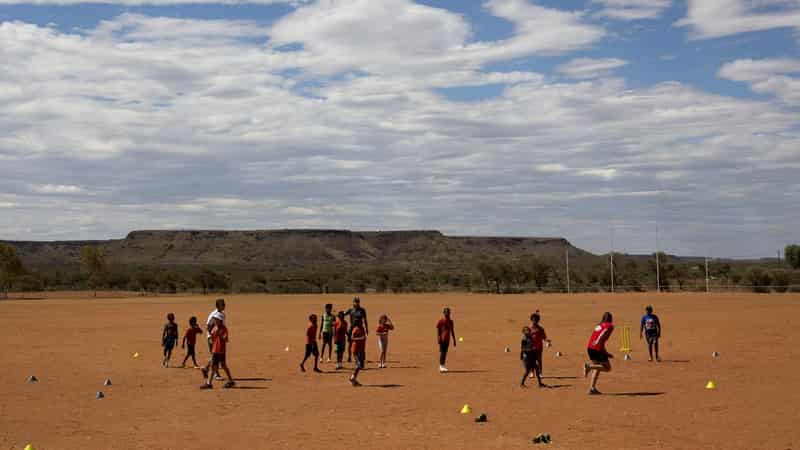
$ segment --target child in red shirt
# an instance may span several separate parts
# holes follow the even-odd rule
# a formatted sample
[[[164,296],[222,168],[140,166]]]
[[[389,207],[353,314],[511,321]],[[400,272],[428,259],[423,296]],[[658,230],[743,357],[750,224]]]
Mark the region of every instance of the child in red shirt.
[[[317,324],[317,318],[316,314],[311,314],[309,317],[309,322],[306,334],[305,356],[300,364],[300,370],[305,373],[305,369],[304,365],[308,358],[312,355],[314,356],[314,372],[320,373],[322,372],[318,367],[319,352],[317,342],[316,340],[318,327]]]
[[[351,349],[352,355],[355,360],[355,365],[354,370],[350,378],[350,382],[354,387],[361,386],[357,379],[359,373],[365,366],[366,334],[360,318],[353,319],[353,328],[351,334]]]
[[[338,370],[342,369],[343,356],[348,336],[347,334],[348,330],[348,324],[345,318],[345,314],[343,311],[339,311],[334,327],[334,343],[336,348],[337,362],[336,369]]]
[[[376,334],[378,337],[378,342],[380,354],[378,368],[386,368],[386,357],[388,346],[388,340],[389,332],[395,328],[392,322],[387,315],[384,314],[379,317],[379,324],[376,330]]]
[[[228,378],[228,380],[224,386],[226,388],[232,388],[235,384],[226,362],[226,348],[229,336],[227,328],[220,318],[214,317],[213,321],[214,323],[211,333],[212,341],[212,369],[210,372],[206,367],[201,370],[206,381],[201,387],[201,389],[212,389],[213,372],[218,372],[220,367],[224,370]]]
[[[600,322],[594,329],[587,346],[587,352],[591,362],[584,363],[584,376],[586,377],[591,371],[591,385],[588,393],[591,395],[599,395],[600,391],[597,390],[596,385],[600,372],[607,372],[611,371],[611,365],[609,359],[614,357],[605,349],[605,343],[613,332],[613,318],[611,313],[605,312]]]
[[[182,349],[188,347],[187,353],[182,363],[181,368],[185,367],[187,359],[191,356],[195,369],[199,368],[198,364],[197,364],[195,352],[196,336],[202,332],[202,331],[197,322],[197,318],[193,316],[189,320],[189,327],[186,331],[182,341]]]
[[[530,327],[530,332],[531,346],[530,355],[533,360],[533,372],[531,375],[535,374],[540,388],[547,386],[541,381],[542,371],[542,356],[545,341],[549,343],[550,342],[543,327],[539,323],[541,319],[538,311],[531,315],[531,319],[532,323]]]
[[[440,373],[445,373],[449,371],[445,366],[451,337],[453,338],[453,346],[456,347],[456,342],[454,330],[454,323],[450,317],[450,307],[445,307],[443,311],[443,317],[437,322],[437,342],[439,346],[440,357],[439,360],[440,364],[439,369]]]

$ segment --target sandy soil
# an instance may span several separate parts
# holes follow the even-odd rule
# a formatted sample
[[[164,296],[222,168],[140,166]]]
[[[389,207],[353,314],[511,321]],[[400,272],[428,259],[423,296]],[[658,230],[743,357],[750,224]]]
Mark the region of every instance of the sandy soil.
[[[389,369],[363,371],[361,389],[347,383],[348,372],[334,372],[332,364],[322,364],[325,374],[300,373],[297,366],[302,355],[307,314],[321,312],[323,303],[332,302],[337,309],[349,306],[350,296],[228,296],[230,339],[228,359],[239,389],[201,391],[199,370],[160,367],[160,333],[166,312],[175,312],[182,331],[191,314],[203,320],[213,308],[214,297],[59,298],[1,301],[0,449],[22,449],[28,442],[40,449],[317,448],[495,448],[500,449],[537,448],[529,440],[539,432],[550,432],[554,442],[548,448],[748,448],[783,449],[800,447],[799,334],[792,321],[800,312],[800,295],[705,295],[701,294],[480,296],[431,294],[427,295],[362,295],[372,323],[380,313],[388,313],[398,327],[390,339]],[[614,313],[616,325],[634,324],[632,361],[621,360],[619,332],[609,341],[616,356],[613,373],[601,375],[599,387],[606,395],[590,398],[580,371],[590,330],[606,309]],[[520,389],[519,331],[536,307],[543,311],[543,323],[554,343],[544,356],[545,381],[554,387]],[[438,374],[434,326],[443,305],[451,305],[458,335],[465,339],[449,356],[450,374]],[[662,364],[646,362],[646,346],[639,340],[636,326],[646,303],[653,303],[663,322]],[[377,358],[377,341],[370,335],[367,359]],[[472,418],[483,411],[490,422],[477,425]],[[458,413],[465,402],[474,408],[471,416]],[[719,384],[715,392],[703,389],[710,378]],[[36,375],[41,382],[27,385],[27,376]],[[94,399],[98,390],[104,390],[106,399]],[[101,385],[106,377],[113,381],[111,388]],[[201,359],[208,355],[199,345]]]

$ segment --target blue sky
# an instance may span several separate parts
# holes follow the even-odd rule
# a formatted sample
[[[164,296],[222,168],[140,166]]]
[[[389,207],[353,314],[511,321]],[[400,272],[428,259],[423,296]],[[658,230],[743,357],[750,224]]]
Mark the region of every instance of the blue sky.
[[[459,0],[273,0],[194,3],[172,0],[110,2],[0,0],[0,58],[15,62],[0,69],[0,205],[0,239],[82,239],[118,237],[140,228],[261,228],[438,229],[450,234],[562,236],[594,252],[607,252],[613,232],[618,250],[652,252],[658,225],[662,247],[674,253],[720,256],[771,256],[785,244],[799,239],[792,225],[800,219],[795,171],[800,167],[800,15],[799,0]]]

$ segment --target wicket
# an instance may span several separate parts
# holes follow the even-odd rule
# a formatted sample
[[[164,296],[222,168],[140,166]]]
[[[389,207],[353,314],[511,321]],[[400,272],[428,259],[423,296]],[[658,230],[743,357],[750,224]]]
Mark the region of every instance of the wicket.
[[[631,347],[630,328],[629,326],[622,326],[621,335],[621,345],[620,352],[628,353],[632,351]]]

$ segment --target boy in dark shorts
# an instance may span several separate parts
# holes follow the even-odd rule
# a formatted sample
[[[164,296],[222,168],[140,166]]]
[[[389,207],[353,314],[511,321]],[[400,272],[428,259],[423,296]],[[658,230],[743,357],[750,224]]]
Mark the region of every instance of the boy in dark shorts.
[[[540,324],[540,316],[538,312],[536,312],[530,316],[532,323],[530,328],[531,332],[531,353],[535,363],[534,366],[534,372],[538,382],[538,386],[541,388],[547,386],[541,381],[542,371],[542,357],[544,345],[544,342],[550,342],[543,327]]]
[[[336,347],[337,364],[335,369],[339,370],[342,369],[343,356],[348,337],[348,324],[345,319],[345,315],[343,311],[339,311],[334,327],[334,343]]]
[[[189,319],[189,327],[186,331],[182,341],[182,349],[188,347],[187,353],[182,363],[181,367],[185,367],[187,359],[191,356],[195,370],[199,367],[196,360],[195,348],[196,342],[196,336],[202,332],[202,329],[198,325],[196,316]]]
[[[525,382],[528,375],[535,371],[535,363],[536,365],[535,357],[531,351],[532,347],[531,331],[530,327],[525,326],[522,330],[522,337],[520,349],[520,360],[522,361],[524,372],[520,385],[520,387],[526,387]]]
[[[605,349],[605,343],[613,332],[614,328],[613,323],[613,319],[611,313],[605,312],[600,323],[595,327],[588,343],[587,350],[590,362],[584,363],[584,377],[587,377],[591,372],[591,385],[588,393],[591,395],[597,395],[602,394],[597,390],[596,385],[600,372],[607,372],[611,371],[611,365],[609,359],[614,357]]]
[[[201,389],[212,389],[212,383],[214,372],[218,372],[220,367],[224,370],[228,378],[224,386],[226,388],[230,388],[236,386],[226,362],[226,348],[229,336],[227,328],[221,318],[214,316],[213,320],[213,327],[211,331],[212,345],[211,372],[206,368],[201,369],[205,380],[205,384],[201,385]]]
[[[325,304],[325,311],[322,317],[322,324],[321,324],[319,337],[322,341],[321,357],[322,355],[323,357],[327,346],[328,354],[327,362],[330,364],[333,347],[333,343],[334,323],[336,318],[332,313],[332,304]]]
[[[169,363],[173,348],[176,346],[178,338],[178,326],[175,322],[175,317],[173,313],[168,313],[167,318],[168,322],[164,325],[162,333],[163,358],[162,365],[164,368],[169,367]]]
[[[316,340],[318,327],[316,314],[311,314],[309,317],[309,322],[306,334],[306,339],[305,354],[303,359],[299,366],[301,371],[305,373],[305,369],[304,365],[308,358],[312,355],[314,356],[314,372],[320,373],[322,371],[318,368],[319,352]]]
[[[653,307],[649,305],[646,308],[646,314],[641,318],[640,333],[640,339],[645,336],[648,344],[649,356],[648,361],[653,362],[653,351],[655,348],[655,355],[657,363],[661,361],[659,353],[659,346],[658,342],[661,334],[661,328],[660,321],[657,315],[653,314]]]
[[[437,322],[437,343],[439,347],[439,351],[440,355],[439,360],[439,369],[440,373],[445,373],[449,370],[445,367],[451,336],[453,340],[453,346],[456,347],[456,342],[454,330],[454,323],[450,316],[451,312],[449,307],[445,307],[443,311],[443,317]]]
[[[355,362],[354,370],[349,380],[353,387],[361,386],[357,379],[359,373],[365,366],[366,332],[360,319],[354,319],[354,324],[351,333],[351,352]]]

